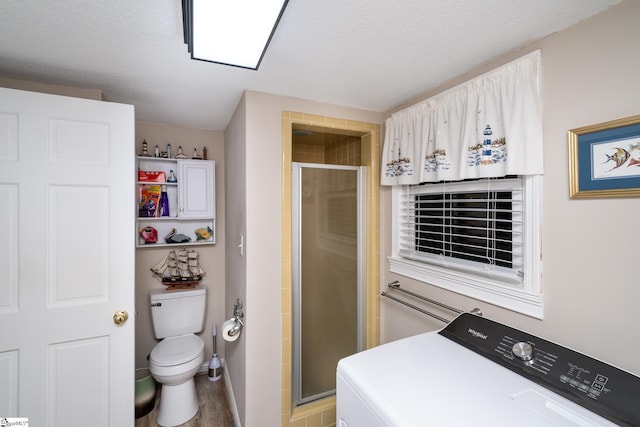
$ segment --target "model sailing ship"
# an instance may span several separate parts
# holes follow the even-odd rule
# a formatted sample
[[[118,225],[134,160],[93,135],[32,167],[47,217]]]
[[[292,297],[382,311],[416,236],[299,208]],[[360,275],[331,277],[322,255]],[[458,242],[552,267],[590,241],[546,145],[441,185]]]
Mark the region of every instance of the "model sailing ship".
[[[151,269],[155,276],[161,280],[164,285],[168,286],[167,290],[177,289],[194,288],[206,274],[199,264],[199,255],[196,250],[183,248],[176,250],[171,250],[166,258]]]

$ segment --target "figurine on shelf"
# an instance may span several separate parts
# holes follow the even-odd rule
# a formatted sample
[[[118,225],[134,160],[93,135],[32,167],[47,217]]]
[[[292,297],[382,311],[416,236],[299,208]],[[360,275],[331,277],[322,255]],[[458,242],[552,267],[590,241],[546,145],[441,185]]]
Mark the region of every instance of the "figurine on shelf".
[[[213,231],[210,227],[207,226],[206,228],[199,228],[195,230],[195,233],[198,241],[201,240],[206,240],[212,237]]]
[[[157,243],[158,239],[158,236],[157,231],[155,228],[148,226],[144,227],[139,228],[140,235],[143,240],[145,244],[152,244]]]
[[[175,157],[177,159],[185,159],[188,157],[183,153],[182,146],[179,146],[178,149],[178,151]]]
[[[196,148],[194,148],[193,159],[202,159],[200,155],[198,153]]]
[[[142,145],[142,151],[141,156],[145,157],[149,157],[148,150],[148,144],[146,140],[147,139],[144,139]]]
[[[173,183],[177,182],[177,179],[173,170],[170,170],[169,173],[169,177],[167,178],[167,182]]]
[[[172,230],[165,238],[166,243],[172,244],[181,243],[185,243],[191,241],[191,238],[183,234],[178,234],[176,229],[174,227]]]

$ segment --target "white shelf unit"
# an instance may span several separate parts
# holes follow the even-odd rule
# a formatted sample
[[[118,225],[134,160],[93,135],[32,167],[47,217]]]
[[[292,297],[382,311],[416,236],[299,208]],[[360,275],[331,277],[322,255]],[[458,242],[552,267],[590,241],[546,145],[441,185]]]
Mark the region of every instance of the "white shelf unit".
[[[164,172],[167,180],[172,170],[178,182],[137,182],[136,225],[136,247],[141,248],[176,246],[191,246],[211,244],[215,244],[216,237],[215,198],[215,161],[211,160],[183,159],[150,157],[139,156],[137,160],[139,171],[154,172]],[[166,186],[169,205],[169,216],[153,217],[140,217],[139,212],[139,205],[144,187],[153,185]],[[146,227],[152,227],[158,231],[158,242],[146,244],[140,235],[140,230]],[[175,228],[178,234],[183,234],[191,238],[190,242],[183,243],[169,244],[165,242],[165,237]],[[207,240],[198,240],[195,231],[200,228],[208,228],[212,229],[212,234]]]

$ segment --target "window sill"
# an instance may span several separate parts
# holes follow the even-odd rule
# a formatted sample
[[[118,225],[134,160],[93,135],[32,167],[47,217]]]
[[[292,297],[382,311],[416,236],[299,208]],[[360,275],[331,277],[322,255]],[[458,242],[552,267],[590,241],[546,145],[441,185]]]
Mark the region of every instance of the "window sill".
[[[524,289],[498,283],[489,279],[479,277],[463,272],[441,267],[428,265],[398,257],[389,257],[390,271],[397,274],[460,294],[514,311],[534,318],[543,319],[544,315],[542,294],[529,291]]]

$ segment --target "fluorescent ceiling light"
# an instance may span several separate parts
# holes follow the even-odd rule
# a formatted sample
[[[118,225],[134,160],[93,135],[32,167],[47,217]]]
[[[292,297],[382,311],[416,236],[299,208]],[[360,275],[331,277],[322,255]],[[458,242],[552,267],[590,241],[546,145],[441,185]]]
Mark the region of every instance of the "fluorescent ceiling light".
[[[185,41],[192,58],[212,62],[257,70],[271,38],[289,0],[182,0],[183,12],[184,33]]]

